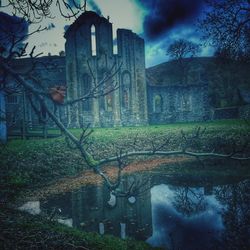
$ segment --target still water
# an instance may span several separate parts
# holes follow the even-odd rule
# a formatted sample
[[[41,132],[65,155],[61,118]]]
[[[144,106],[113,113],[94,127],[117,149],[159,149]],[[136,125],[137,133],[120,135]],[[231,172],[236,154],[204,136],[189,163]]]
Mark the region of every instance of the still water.
[[[158,246],[169,249],[250,249],[250,180],[242,178],[220,178],[212,177],[208,179],[200,178],[192,178],[183,176],[173,177],[166,175],[161,171],[148,173],[136,174],[124,177],[120,188],[126,190],[133,183],[132,193],[125,197],[116,197],[104,186],[86,186],[73,192],[53,197],[45,201],[38,201],[24,205],[22,209],[29,208],[31,212],[45,214],[64,224],[87,231],[97,232],[101,234],[111,234],[123,238],[130,237],[145,241],[154,246]]]

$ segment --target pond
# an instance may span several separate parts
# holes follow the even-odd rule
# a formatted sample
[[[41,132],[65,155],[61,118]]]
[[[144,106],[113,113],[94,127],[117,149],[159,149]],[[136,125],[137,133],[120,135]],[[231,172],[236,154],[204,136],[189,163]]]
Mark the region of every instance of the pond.
[[[123,197],[116,197],[103,185],[96,186],[92,185],[85,186],[73,192],[55,196],[43,201],[30,202],[23,205],[20,209],[27,210],[34,214],[43,214],[62,223],[72,227],[101,234],[111,234],[123,238],[129,237],[146,241],[153,246],[158,246],[169,249],[250,249],[250,180],[243,177],[223,177],[210,176],[209,178],[180,175],[175,177],[166,174],[161,170],[155,170],[150,172],[130,175],[123,178],[120,189],[131,190],[130,195]]]

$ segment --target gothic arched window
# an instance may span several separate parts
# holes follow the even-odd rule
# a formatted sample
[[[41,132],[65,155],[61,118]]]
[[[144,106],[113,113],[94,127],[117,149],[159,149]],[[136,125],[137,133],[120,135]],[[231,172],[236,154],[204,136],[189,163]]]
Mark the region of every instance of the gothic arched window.
[[[186,93],[182,95],[181,102],[181,106],[183,111],[191,111],[192,102],[191,97],[192,96]]]
[[[129,73],[130,72],[125,72],[122,77],[122,85],[121,92],[122,108],[125,109],[129,109],[130,103],[130,95],[131,81],[131,77]]]
[[[159,113],[162,112],[162,105],[163,103],[161,95],[155,95],[153,101],[153,110],[155,113]]]
[[[108,93],[110,94],[106,95],[106,110],[109,111],[113,111],[113,98],[112,93]]]
[[[92,25],[91,26],[91,54],[92,56],[96,56],[97,55],[96,42],[96,28],[94,24]]]

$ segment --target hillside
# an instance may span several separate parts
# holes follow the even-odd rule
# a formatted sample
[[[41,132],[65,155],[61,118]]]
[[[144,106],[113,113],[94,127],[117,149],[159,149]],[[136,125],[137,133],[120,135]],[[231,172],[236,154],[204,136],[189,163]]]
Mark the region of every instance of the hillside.
[[[182,65],[177,61],[170,61],[151,67],[146,70],[147,82],[150,85],[155,85],[164,86],[186,84],[191,85],[208,83],[209,91],[209,98],[211,106],[216,107],[225,107],[245,104],[249,101],[250,91],[250,64],[242,63],[226,60],[221,60],[211,57],[200,57],[198,58],[190,58],[184,59]]]

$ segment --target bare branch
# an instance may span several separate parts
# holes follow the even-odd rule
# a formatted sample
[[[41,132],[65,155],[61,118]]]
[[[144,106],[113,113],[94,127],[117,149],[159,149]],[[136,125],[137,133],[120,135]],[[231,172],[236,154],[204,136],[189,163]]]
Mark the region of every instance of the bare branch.
[[[244,60],[248,58],[249,60],[250,43],[249,39],[250,19],[250,4],[248,0],[233,0],[229,1],[225,0],[217,1],[210,0],[206,0],[208,7],[208,11],[203,15],[203,19],[199,21],[199,26],[201,30],[204,34],[204,39],[211,41],[211,44],[215,46],[219,51],[227,51],[227,56],[230,58]]]
[[[54,1],[50,0],[37,1],[23,0],[9,0],[8,3],[9,1],[8,7],[12,7],[14,16],[15,15],[20,15],[31,22],[32,23],[37,23],[41,22],[44,18],[48,18],[52,19],[56,17],[52,14],[52,9],[54,4],[58,9],[61,15],[65,18],[69,19],[74,17],[75,18],[82,12],[86,10],[86,0],[81,4],[77,4],[75,0],[72,1],[73,5],[72,7],[66,0],[58,0]]]

